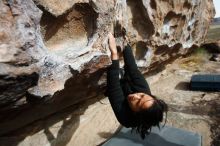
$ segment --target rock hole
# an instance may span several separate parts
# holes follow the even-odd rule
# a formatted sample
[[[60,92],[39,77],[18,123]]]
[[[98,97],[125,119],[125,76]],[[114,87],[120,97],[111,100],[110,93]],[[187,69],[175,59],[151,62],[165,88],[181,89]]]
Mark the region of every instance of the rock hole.
[[[186,40],[187,41],[189,41],[191,38],[191,36],[189,35]]]
[[[167,45],[158,46],[154,53],[156,55],[164,56],[168,55],[171,56],[175,55],[179,52],[182,47],[182,44],[179,43],[175,44],[175,45],[171,47],[167,47],[169,46]]]
[[[150,3],[151,8],[156,10],[157,9],[157,5],[155,0],[151,0]]]
[[[188,1],[185,1],[183,5],[183,8],[188,11],[192,6],[191,5]]]
[[[179,25],[175,25],[171,26],[172,29],[176,29],[178,26]]]
[[[156,47],[156,49],[154,53],[156,55],[162,55],[166,54],[166,52],[170,49],[167,45],[164,45]]]
[[[176,23],[179,22],[181,20],[185,22],[186,18],[186,17],[180,14],[176,14],[175,12],[171,11],[168,13],[167,14],[164,19],[164,24],[167,24],[168,22],[172,25],[170,26],[176,26],[174,25],[178,26],[180,24]]]
[[[90,38],[92,37],[96,30],[96,23],[98,15],[92,8],[89,4],[85,3],[79,3],[74,5],[72,9],[66,13],[60,16],[56,17],[52,15],[48,12],[44,10],[43,11],[43,15],[41,21],[41,31],[46,47],[51,51],[57,52],[58,51],[60,55],[64,54],[60,51],[66,50],[64,51],[70,50],[73,52],[77,52],[80,48],[80,50],[86,47],[88,43]]]
[[[182,48],[182,44],[178,43],[174,45],[171,49],[170,53],[168,53],[172,55],[173,54],[177,54],[180,50]]]
[[[156,36],[159,37],[160,35],[159,31],[158,33],[157,31]]]
[[[192,13],[191,15],[191,19],[194,19],[195,17],[195,13]]]
[[[136,48],[135,57],[138,61],[139,60],[143,59],[148,51],[148,48],[146,47],[146,43],[142,41],[138,41],[140,42],[137,42],[135,48]]]
[[[151,21],[149,17],[147,11],[146,13],[146,9],[143,4],[142,1],[130,0],[128,0],[127,3],[131,11],[132,15],[132,24],[137,31],[140,36],[145,39],[148,38],[149,38],[153,35],[155,30],[154,31],[154,26]]]
[[[191,27],[189,25],[187,28],[188,31],[191,31]]]

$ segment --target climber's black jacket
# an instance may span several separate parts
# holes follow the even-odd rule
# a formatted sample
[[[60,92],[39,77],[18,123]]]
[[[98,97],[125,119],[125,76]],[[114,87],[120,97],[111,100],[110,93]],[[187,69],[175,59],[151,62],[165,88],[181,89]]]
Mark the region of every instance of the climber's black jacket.
[[[134,58],[131,47],[128,45],[124,48],[123,55],[125,64],[124,69],[125,73],[123,77],[121,79],[119,78],[119,74],[121,70],[119,67],[119,60],[112,60],[112,64],[109,67],[107,71],[107,92],[106,92],[114,112],[118,120],[123,126],[128,127],[136,127],[137,125],[136,126],[137,121],[136,120],[135,115],[131,110],[128,104],[127,97],[129,94],[134,93],[143,92],[141,93],[151,94],[151,92],[148,84],[143,76],[139,70],[138,71],[137,65]]]

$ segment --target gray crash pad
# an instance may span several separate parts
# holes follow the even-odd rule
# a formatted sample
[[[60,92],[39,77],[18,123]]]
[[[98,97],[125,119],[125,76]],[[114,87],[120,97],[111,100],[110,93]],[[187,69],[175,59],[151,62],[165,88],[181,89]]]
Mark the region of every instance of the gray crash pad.
[[[167,126],[166,126],[160,130],[157,127],[153,128],[151,134],[146,137],[145,140],[142,140],[138,134],[134,131],[131,133],[131,129],[129,128],[125,128],[123,127],[118,133],[105,143],[101,146],[201,146],[201,136],[198,134],[180,129]]]
[[[220,75],[214,74],[204,74],[202,75],[193,75],[190,82],[190,88],[191,90],[200,91],[220,91]]]

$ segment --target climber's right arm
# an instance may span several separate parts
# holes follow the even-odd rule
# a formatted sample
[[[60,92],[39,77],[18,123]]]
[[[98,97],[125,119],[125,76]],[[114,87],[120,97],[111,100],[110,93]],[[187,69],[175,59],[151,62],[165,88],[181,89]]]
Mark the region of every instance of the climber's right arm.
[[[120,112],[123,106],[122,107],[125,98],[121,87],[120,85],[119,72],[119,61],[118,54],[117,52],[115,39],[111,33],[109,33],[108,38],[109,48],[111,52],[111,56],[112,64],[108,67],[107,74],[107,94],[112,107],[115,114],[119,121],[120,117]]]
[[[112,63],[110,67],[108,68],[107,73],[107,94],[112,107],[115,114],[118,119],[118,114],[119,114],[122,107],[123,103],[125,99],[124,94],[120,85],[119,72],[119,60],[112,60]]]
[[[128,127],[132,126],[134,122],[133,118],[131,117],[130,110],[127,105],[126,102],[126,100],[123,91],[121,87],[119,76],[119,59],[116,47],[115,39],[112,34],[109,34],[109,48],[111,52],[111,56],[112,64],[108,67],[107,74],[107,94],[111,105],[117,119],[123,126]]]

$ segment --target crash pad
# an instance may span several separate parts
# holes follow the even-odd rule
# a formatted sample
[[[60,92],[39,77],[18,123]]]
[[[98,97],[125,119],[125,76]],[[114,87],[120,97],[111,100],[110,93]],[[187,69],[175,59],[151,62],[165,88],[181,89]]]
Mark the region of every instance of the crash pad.
[[[159,130],[157,127],[152,128],[152,131],[150,135],[148,135],[143,141],[140,137],[135,131],[132,132],[131,128],[127,128],[123,127],[121,130],[105,143],[104,142],[103,146],[201,146],[201,135],[200,135],[196,133],[176,128],[168,126],[165,126]]]
[[[193,75],[191,78],[190,85],[190,89],[196,91],[220,91],[220,75],[214,74],[205,74],[201,75],[197,74],[199,75]]]

